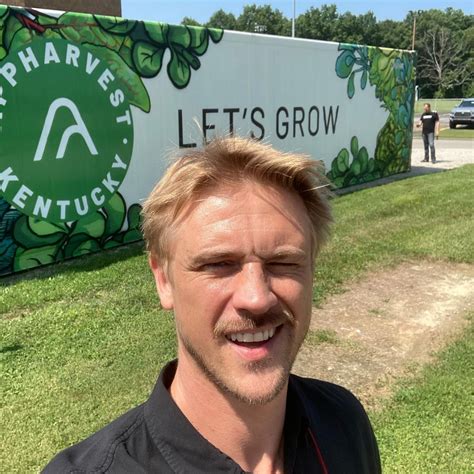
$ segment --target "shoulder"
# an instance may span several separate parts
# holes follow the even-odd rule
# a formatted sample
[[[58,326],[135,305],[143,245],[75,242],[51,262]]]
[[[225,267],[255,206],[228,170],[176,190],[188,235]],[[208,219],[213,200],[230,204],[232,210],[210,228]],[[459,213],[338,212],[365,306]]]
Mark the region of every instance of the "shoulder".
[[[291,382],[293,388],[297,393],[303,405],[311,431],[317,434],[328,461],[333,466],[353,466],[348,472],[367,473],[380,473],[380,459],[376,439],[369,419],[361,403],[350,391],[336,384],[314,379],[310,379],[292,375]],[[339,472],[335,467],[335,472]]]
[[[299,395],[306,409],[311,409],[311,405],[316,405],[327,413],[334,413],[345,418],[366,418],[366,414],[362,405],[356,397],[348,390],[341,386],[332,383],[319,380],[292,375],[292,383]]]
[[[60,473],[72,473],[76,474],[91,473],[104,473],[108,471],[118,451],[121,451],[126,444],[131,442],[131,439],[144,429],[144,423],[143,404],[126,413],[83,441],[66,449],[55,456],[51,462],[45,468],[43,473],[47,474]]]

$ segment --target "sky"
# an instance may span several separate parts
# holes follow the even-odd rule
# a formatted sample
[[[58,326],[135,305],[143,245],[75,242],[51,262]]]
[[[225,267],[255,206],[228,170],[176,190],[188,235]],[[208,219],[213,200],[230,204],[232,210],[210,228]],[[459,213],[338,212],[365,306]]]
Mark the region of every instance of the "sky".
[[[230,0],[122,0],[122,16],[130,19],[151,20],[174,24],[179,24],[184,16],[188,16],[202,23],[208,21],[211,15],[221,8],[226,12],[230,12],[237,16],[242,12],[244,5],[253,4],[262,5],[269,4],[274,8],[280,9],[287,18],[292,18],[293,12],[293,0],[265,0],[261,1],[255,0],[244,1]],[[445,9],[449,7],[461,9],[468,14],[474,14],[474,0],[378,0],[366,1],[358,0],[336,1],[337,0],[315,1],[295,0],[296,10],[296,16],[306,11],[312,6],[316,8],[324,4],[336,4],[339,14],[348,11],[354,14],[362,14],[372,10],[378,20],[390,19],[395,20],[402,20],[410,10],[424,10],[432,8]]]

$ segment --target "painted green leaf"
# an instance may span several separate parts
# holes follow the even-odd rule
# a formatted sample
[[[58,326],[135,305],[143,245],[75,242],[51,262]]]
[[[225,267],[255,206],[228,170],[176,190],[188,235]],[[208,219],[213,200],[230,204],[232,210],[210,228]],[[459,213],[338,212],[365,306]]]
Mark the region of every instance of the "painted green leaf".
[[[63,238],[64,240],[66,234],[65,230],[52,224],[22,215],[16,222],[13,231],[14,240],[22,247],[27,249],[47,245],[51,245],[59,243]]]
[[[362,169],[361,163],[357,158],[353,160],[350,167],[351,172],[356,176],[357,176],[361,173]]]
[[[0,5],[0,19],[7,13],[8,7],[5,5]]]
[[[109,34],[100,27],[92,14],[84,14],[78,15],[77,13],[67,12],[60,16],[57,23],[62,26],[60,30],[63,37],[75,43],[89,43],[98,46],[104,46],[118,52],[124,40],[123,36]]]
[[[168,64],[167,69],[170,79],[177,88],[185,88],[189,82],[191,74],[190,67],[188,63],[183,57],[182,55],[178,54],[174,51],[172,51],[172,56],[170,61]]]
[[[367,84],[368,74],[366,70],[364,70],[361,77],[360,86],[362,90],[364,90]]]
[[[82,233],[87,235],[93,238],[99,238],[103,235],[105,228],[105,219],[104,215],[97,211],[84,217],[75,222],[71,235],[81,234]]]
[[[48,28],[42,35],[42,38],[44,38],[48,40],[53,39],[62,39],[62,36],[57,31]]]
[[[104,249],[111,249],[116,247],[120,245],[122,245],[122,241],[120,241],[115,239],[111,239],[107,241],[103,246]]]
[[[119,54],[104,47],[92,45],[85,45],[88,49],[104,61],[105,61],[116,79],[120,82],[123,89],[130,103],[136,106],[145,112],[149,112],[150,108],[150,100],[146,89],[140,77],[131,69],[127,65]]]
[[[135,66],[139,74],[143,77],[150,78],[155,76],[161,71],[163,56],[165,49],[143,41],[137,41],[134,46],[132,55]]]
[[[73,257],[76,257],[84,255],[90,253],[96,252],[100,250],[100,247],[96,240],[90,239],[80,245],[75,249],[73,253]]]
[[[100,26],[107,32],[112,33],[124,35],[130,33],[135,27],[137,22],[134,20],[129,20],[119,17],[108,17],[99,15],[95,15],[95,19]]]
[[[22,215],[15,209],[7,207],[4,213],[1,209],[2,200],[0,198],[0,241],[1,241],[10,235],[13,235],[13,229],[16,222]]]
[[[400,105],[398,112],[398,117],[400,122],[403,127],[408,127],[410,122],[410,115],[405,105]]]
[[[374,159],[370,159],[368,162],[367,173],[372,173],[375,169],[375,161]]]
[[[143,237],[140,231],[133,229],[134,230],[127,231],[124,236],[123,239],[123,243],[128,243],[141,240]]]
[[[68,242],[65,248],[64,253],[65,258],[77,257],[86,254],[100,250],[100,247],[97,241],[93,239],[88,235],[83,233],[78,233],[72,237]]]
[[[186,50],[182,50],[178,53],[181,54],[184,60],[185,61],[195,70],[199,69],[201,65],[200,60],[195,56],[193,54]]]
[[[356,59],[352,50],[346,50],[340,54],[336,61],[336,72],[339,78],[348,78],[351,73],[354,64]]]
[[[15,272],[32,268],[43,265],[54,263],[57,259],[57,246],[53,245],[44,246],[28,249],[18,248],[15,253],[13,268],[14,273]]]
[[[356,158],[358,154],[359,150],[359,145],[357,136],[353,136],[351,140],[351,152],[353,157]]]
[[[340,175],[344,174],[349,168],[349,154],[348,150],[344,148],[338,154],[336,158],[336,164],[338,173],[336,174]]]
[[[379,71],[384,71],[391,62],[390,60],[390,56],[385,54],[381,51],[377,58],[377,62],[376,66]]]
[[[38,236],[45,236],[58,233],[68,233],[68,228],[65,223],[51,223],[37,218],[29,217],[28,221],[30,229]]]
[[[222,29],[212,28],[208,28],[209,35],[211,39],[214,43],[217,43],[221,41],[223,37],[224,33],[224,30]]]
[[[0,242],[0,275],[11,272],[12,271],[14,255],[17,248],[16,244],[15,244],[11,238],[6,239],[2,239]]]
[[[209,33],[206,28],[200,27],[188,26],[188,29],[191,36],[191,41],[190,46],[193,50],[195,54],[199,55],[203,55],[206,51],[208,47],[209,39]]]
[[[339,50],[343,50],[354,51],[358,48],[356,46],[352,44],[340,43],[338,49]]]
[[[126,205],[124,200],[120,194],[116,192],[112,197],[102,208],[106,215],[105,228],[103,235],[104,238],[110,236],[114,234],[120,230],[125,220],[126,214]]]
[[[33,41],[37,34],[30,29],[25,27],[18,30],[14,35],[11,42],[10,47],[10,51],[18,49],[29,44]]]
[[[168,36],[167,34],[168,41],[173,48],[173,45],[178,45],[186,49],[190,46],[191,42],[191,35],[189,30],[186,26],[182,25],[169,25],[168,30]]]
[[[396,145],[400,145],[402,142],[404,138],[405,133],[401,130],[399,130],[395,135],[395,141]]]
[[[166,46],[167,42],[168,24],[159,23],[151,22],[144,22],[144,26],[147,33],[151,40],[152,40],[160,45]]]
[[[343,186],[344,184],[344,177],[339,177],[334,180],[333,181],[333,185],[337,188],[339,188]]]
[[[132,54],[134,43],[132,39],[128,36],[124,39],[124,41],[121,47],[120,46],[119,54],[124,61],[129,67],[133,69],[134,67],[133,59]]]
[[[128,210],[127,218],[128,222],[128,228],[129,230],[134,229],[139,229],[141,224],[141,213],[142,207],[138,204],[133,204]]]
[[[12,41],[17,31],[23,28],[22,23],[14,16],[10,14],[4,24],[3,45],[6,50],[10,50]]]
[[[57,18],[53,16],[46,14],[47,13],[37,11],[36,22],[42,25],[52,25],[57,24]]]
[[[360,164],[361,169],[361,173],[363,174],[367,171],[368,167],[368,162],[369,158],[368,153],[366,147],[361,147],[357,155],[357,159]]]
[[[347,93],[349,98],[351,98],[354,96],[355,92],[355,87],[354,82],[355,78],[355,74],[354,72],[350,74],[350,75],[347,86]]]
[[[1,46],[0,47],[0,61],[7,55],[7,51]]]

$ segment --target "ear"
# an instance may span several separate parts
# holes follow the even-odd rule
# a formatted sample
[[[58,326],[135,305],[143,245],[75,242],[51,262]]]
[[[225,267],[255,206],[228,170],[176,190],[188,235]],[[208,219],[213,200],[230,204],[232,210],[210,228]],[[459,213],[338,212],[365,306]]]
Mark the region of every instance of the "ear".
[[[161,303],[162,307],[167,310],[171,310],[174,308],[173,291],[172,285],[167,273],[166,269],[164,265],[160,265],[155,257],[151,256],[149,258],[149,265],[154,276],[156,286],[157,290]]]

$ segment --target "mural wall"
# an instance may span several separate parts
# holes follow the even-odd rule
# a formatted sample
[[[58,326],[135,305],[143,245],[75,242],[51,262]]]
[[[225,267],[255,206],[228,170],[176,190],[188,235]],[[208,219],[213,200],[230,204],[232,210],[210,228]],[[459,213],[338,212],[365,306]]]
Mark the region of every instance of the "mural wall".
[[[140,240],[140,205],[167,166],[169,152],[196,147],[217,134],[234,133],[269,142],[279,149],[305,153],[323,162],[335,186],[344,187],[408,170],[410,166],[414,92],[414,57],[410,52],[360,46],[256,35],[196,27],[179,26],[76,13],[61,13],[0,6],[0,276]]]

